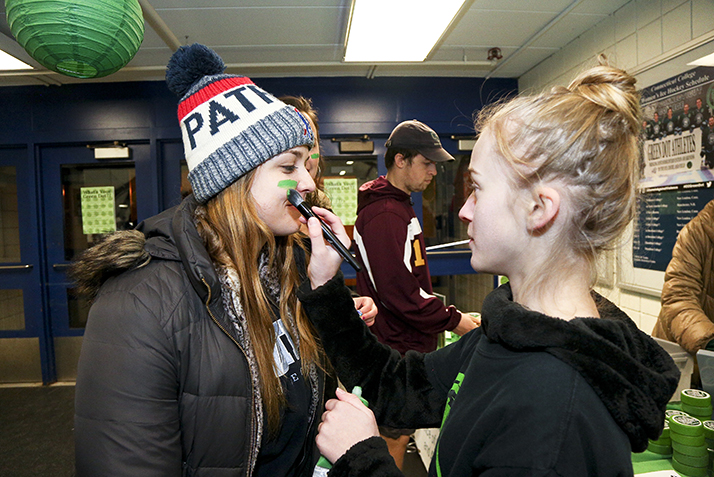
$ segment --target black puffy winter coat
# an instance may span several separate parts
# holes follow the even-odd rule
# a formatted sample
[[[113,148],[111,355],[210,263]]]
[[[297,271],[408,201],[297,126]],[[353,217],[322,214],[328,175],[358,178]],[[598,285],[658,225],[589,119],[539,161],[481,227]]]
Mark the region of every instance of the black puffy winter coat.
[[[248,359],[235,328],[224,309],[219,279],[193,222],[196,201],[190,196],[180,205],[145,221],[137,227],[144,235],[134,233],[137,240],[107,242],[101,253],[94,253],[95,263],[79,263],[74,274],[81,273],[82,266],[91,267],[102,276],[113,275],[101,287],[90,311],[79,362],[75,412],[76,467],[78,476],[250,476],[261,444],[256,424],[263,418],[257,405]],[[324,374],[320,373],[318,391],[321,398],[313,414],[311,431],[305,442],[306,470],[317,457],[314,435],[323,405]],[[130,270],[120,270],[134,256],[144,258],[134,260]],[[146,253],[152,258],[145,263]]]

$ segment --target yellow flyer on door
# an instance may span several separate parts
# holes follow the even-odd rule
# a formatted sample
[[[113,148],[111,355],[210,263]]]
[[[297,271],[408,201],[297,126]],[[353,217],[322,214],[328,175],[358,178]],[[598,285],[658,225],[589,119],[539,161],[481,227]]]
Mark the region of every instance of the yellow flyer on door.
[[[82,226],[84,234],[102,234],[116,231],[115,206],[115,190],[113,186],[104,186],[100,187],[84,187],[80,188],[81,198],[81,206]]]
[[[333,212],[340,218],[344,225],[354,225],[356,218],[357,206],[358,178],[348,178],[330,177],[324,179],[324,188],[331,201]]]

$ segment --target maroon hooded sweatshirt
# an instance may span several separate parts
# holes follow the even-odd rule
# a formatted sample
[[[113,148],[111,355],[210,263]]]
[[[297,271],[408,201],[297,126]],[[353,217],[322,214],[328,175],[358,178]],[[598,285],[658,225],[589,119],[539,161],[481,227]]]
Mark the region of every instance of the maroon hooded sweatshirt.
[[[362,271],[357,274],[357,290],[360,295],[372,297],[379,309],[375,323],[370,329],[380,341],[404,354],[409,349],[429,353],[437,348],[437,334],[445,330],[451,330],[457,326],[461,317],[460,312],[453,306],[445,306],[433,293],[421,226],[412,207],[410,195],[390,184],[383,175],[376,180],[363,184],[358,193],[358,216],[355,224],[354,235],[358,258],[363,265]]]

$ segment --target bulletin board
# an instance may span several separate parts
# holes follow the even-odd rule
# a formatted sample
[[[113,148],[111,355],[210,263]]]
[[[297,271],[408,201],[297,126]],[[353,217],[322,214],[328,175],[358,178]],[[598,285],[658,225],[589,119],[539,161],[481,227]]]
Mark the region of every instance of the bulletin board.
[[[630,230],[631,244],[620,249],[618,255],[618,287],[659,297],[664,283],[664,272],[671,258],[672,249],[681,230],[710,201],[714,199],[714,129],[714,115],[714,68],[697,67],[642,90],[641,105],[644,117],[642,178],[639,185],[642,194],[634,224]]]
[[[620,287],[643,293],[660,296],[664,280],[664,273],[671,257],[671,253],[679,233],[685,225],[695,217],[707,203],[714,199],[714,181],[700,182],[648,189],[644,189],[639,206],[639,212],[634,224],[629,233],[632,238],[631,246],[621,248],[618,263],[618,283]]]

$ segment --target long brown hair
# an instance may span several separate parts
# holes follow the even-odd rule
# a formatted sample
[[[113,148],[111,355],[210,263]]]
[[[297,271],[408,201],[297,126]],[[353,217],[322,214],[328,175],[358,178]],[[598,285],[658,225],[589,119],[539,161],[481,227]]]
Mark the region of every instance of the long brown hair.
[[[293,336],[293,326],[285,326],[294,342],[299,344],[303,375],[308,379],[310,366],[314,364],[324,369],[324,354],[317,340],[316,335],[296,296],[296,290],[300,283],[300,277],[295,255],[295,247],[304,247],[296,234],[277,238],[258,216],[250,190],[255,172],[254,168],[197,210],[196,219],[198,230],[214,263],[235,270],[240,284],[239,298],[244,311],[258,369],[263,402],[270,433],[276,432],[279,428],[280,410],[285,404],[285,398],[279,378],[275,372],[273,353],[276,339],[273,327],[270,301],[264,290],[259,273],[259,258],[265,246],[268,251],[269,260],[268,265],[279,277],[280,289],[279,308],[281,317],[287,324],[289,315],[293,317],[299,337]]]

